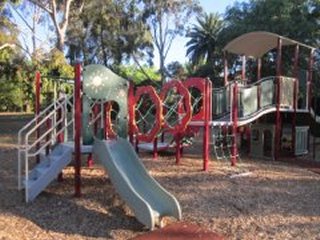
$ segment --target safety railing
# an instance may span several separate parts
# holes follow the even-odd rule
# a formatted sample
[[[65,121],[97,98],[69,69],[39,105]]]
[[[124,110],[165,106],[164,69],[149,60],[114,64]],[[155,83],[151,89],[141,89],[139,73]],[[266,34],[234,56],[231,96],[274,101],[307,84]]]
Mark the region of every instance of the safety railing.
[[[295,94],[297,94],[296,83],[296,79],[282,76],[278,78],[278,77],[271,76],[262,79],[257,82],[250,85],[244,86],[239,86],[238,95],[238,116],[240,120],[248,118],[258,113],[276,106],[277,100],[277,89],[279,86],[279,109],[286,109],[290,110],[294,109],[294,102],[297,101]]]
[[[246,118],[251,116],[255,113],[266,108],[270,107],[275,106],[276,92],[276,78],[272,76],[262,79],[252,84],[245,86],[239,86],[238,95],[238,118]]]
[[[230,113],[231,97],[231,90],[234,83],[229,83],[227,86],[219,88],[214,88],[212,91],[212,103],[213,101],[212,110],[213,118],[218,118],[226,115]]]
[[[56,101],[51,104],[46,108],[42,111],[33,119],[22,128],[18,132],[18,187],[20,190],[22,187],[22,162],[24,162],[25,187],[27,188],[29,177],[29,163],[30,159],[37,156],[39,157],[40,153],[46,149],[46,153],[50,152],[49,151],[50,145],[54,145],[57,140],[58,136],[63,133],[67,135],[68,129],[72,124],[73,127],[73,113],[69,119],[68,116],[68,108],[73,109],[72,97],[67,97],[63,96]]]

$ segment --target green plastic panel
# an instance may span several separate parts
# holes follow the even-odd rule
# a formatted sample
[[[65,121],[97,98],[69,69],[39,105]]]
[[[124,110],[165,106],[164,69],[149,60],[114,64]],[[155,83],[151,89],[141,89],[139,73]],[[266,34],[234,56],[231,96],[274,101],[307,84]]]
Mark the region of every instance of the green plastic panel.
[[[262,81],[260,85],[261,87],[261,108],[263,108],[274,104],[275,98],[275,94],[274,79],[270,79],[263,82]]]
[[[241,95],[240,102],[240,108],[242,111],[241,117],[245,117],[250,115],[257,111],[258,109],[258,88],[257,86],[253,86],[249,88],[240,88],[240,97]]]
[[[219,116],[228,113],[230,104],[229,103],[229,89],[228,87],[226,88],[214,89],[213,92],[213,102],[212,107],[213,115],[215,116]]]
[[[281,77],[280,80],[280,92],[281,90],[280,99],[280,103],[281,107],[284,107],[293,108],[294,96],[294,78],[285,77]]]
[[[116,102],[119,106],[119,111],[117,117],[117,127],[115,130],[120,137],[127,137],[127,131],[128,120],[127,116],[128,112],[128,108],[127,104],[128,98],[128,81],[122,78],[114,73],[103,65],[89,65],[84,68],[83,75],[83,92],[86,97],[90,101],[98,100],[105,102],[112,101]],[[88,142],[91,142],[89,134],[86,133],[88,126],[83,124],[83,132],[87,134],[84,140],[88,140]],[[91,108],[88,112],[83,114],[83,121],[87,124],[89,120],[84,120],[84,116],[89,119]],[[82,98],[84,99],[84,107],[87,107],[85,100],[86,98]],[[83,110],[87,111],[87,108]],[[91,134],[92,136],[92,132],[90,129]]]

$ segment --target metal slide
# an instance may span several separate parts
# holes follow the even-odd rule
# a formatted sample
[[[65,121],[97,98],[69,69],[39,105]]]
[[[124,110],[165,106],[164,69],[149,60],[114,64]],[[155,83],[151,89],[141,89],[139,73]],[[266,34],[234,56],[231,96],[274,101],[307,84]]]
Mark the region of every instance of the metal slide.
[[[171,216],[181,220],[181,209],[179,204],[175,197],[168,192],[152,177],[149,174],[131,145],[128,141],[122,138],[118,138],[115,140],[101,140],[95,139],[93,150],[94,157],[100,161],[107,170],[110,178],[117,191],[126,203],[133,211],[137,219],[148,228],[152,230],[157,225],[161,226],[161,219],[165,216]]]

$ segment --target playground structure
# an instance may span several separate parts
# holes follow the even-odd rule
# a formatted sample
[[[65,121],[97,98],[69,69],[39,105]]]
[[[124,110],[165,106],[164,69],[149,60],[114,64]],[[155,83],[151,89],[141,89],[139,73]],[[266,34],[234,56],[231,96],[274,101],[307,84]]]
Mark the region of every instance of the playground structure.
[[[195,134],[202,128],[203,136],[203,170],[209,170],[210,144],[217,159],[230,159],[233,166],[237,163],[240,134],[240,128],[245,129],[246,140],[252,148],[248,150],[253,156],[268,157],[276,160],[280,158],[281,147],[285,146],[295,156],[308,153],[310,130],[309,125],[302,121],[297,124],[300,115],[307,115],[317,125],[320,121],[312,105],[312,71],[314,48],[305,45],[278,35],[264,32],[254,32],[242,36],[229,43],[225,48],[226,52],[259,58],[272,49],[277,48],[276,76],[261,78],[261,61],[258,60],[258,80],[250,85],[245,80],[245,60],[243,65],[241,81],[229,81],[227,57],[225,57],[225,86],[221,88],[213,88],[210,80],[201,78],[190,78],[183,82],[173,80],[165,84],[159,92],[150,86],[139,87],[135,88],[132,83],[116,75],[102,65],[88,65],[82,71],[80,63],[75,66],[75,74],[73,96],[62,95],[40,112],[40,73],[36,73],[36,117],[19,131],[19,164],[18,169],[19,189],[25,189],[25,198],[27,202],[31,201],[61,173],[62,169],[72,161],[72,152],[74,153],[75,179],[75,196],[81,196],[81,154],[88,154],[88,159],[98,159],[107,170],[111,180],[119,194],[133,210],[138,220],[151,229],[160,224],[163,216],[173,216],[178,219],[182,218],[178,201],[158,184],[147,172],[134,150],[133,145],[137,149],[148,146],[156,158],[158,151],[169,148],[169,144],[160,140],[165,133],[173,136],[176,153],[176,163],[179,165],[183,146],[182,141],[183,137]],[[295,45],[293,77],[282,76],[281,69],[282,46]],[[305,85],[300,81],[298,60],[300,46],[310,50],[309,68]],[[290,124],[284,124],[285,115],[292,116]],[[37,163],[31,171],[29,163],[35,157]],[[298,95],[302,96],[302,104],[298,104]]]

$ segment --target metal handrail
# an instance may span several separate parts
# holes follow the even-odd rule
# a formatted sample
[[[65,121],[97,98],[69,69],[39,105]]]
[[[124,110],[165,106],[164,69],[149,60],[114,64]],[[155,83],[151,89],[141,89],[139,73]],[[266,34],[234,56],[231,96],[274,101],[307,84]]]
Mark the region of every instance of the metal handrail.
[[[67,118],[66,112],[68,104],[73,107],[73,105],[70,100],[71,100],[72,96],[70,97],[62,97],[48,106],[46,109],[41,112],[32,120],[19,131],[18,136],[19,147],[18,152],[18,188],[21,189],[22,181],[21,183],[22,171],[21,166],[22,156],[23,152],[25,154],[24,158],[25,162],[25,172],[26,188],[28,187],[29,173],[29,158],[36,156],[44,149],[51,144],[51,141],[68,128],[74,121],[72,118],[69,122]],[[29,139],[30,135],[40,128],[47,120],[52,118],[52,116],[55,120],[58,113],[58,111],[61,111],[61,116],[59,120],[54,122],[54,124],[39,138],[29,145]],[[35,152],[31,153],[30,151],[36,146],[41,143],[42,140],[50,134],[55,134],[51,138],[43,143],[37,148]],[[28,129],[30,130],[25,134],[23,139],[25,144],[21,144],[23,132]],[[34,123],[36,124],[32,129],[29,129]],[[26,199],[28,199],[28,191],[26,191]],[[61,126],[61,127],[57,132],[57,127]],[[38,122],[39,118],[42,120]],[[44,119],[42,117],[45,115]]]
[[[64,97],[61,98],[60,98],[55,102],[54,102],[47,107],[37,115],[29,122],[23,127],[19,130],[18,135],[18,141],[19,145],[21,143],[20,138],[24,130],[28,129],[30,126],[44,115],[46,115],[47,112],[51,112],[53,107],[55,106],[57,101],[61,101]]]

